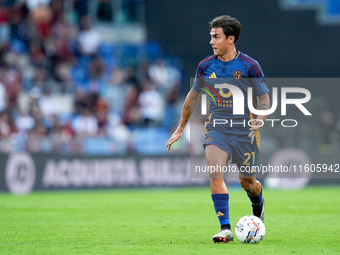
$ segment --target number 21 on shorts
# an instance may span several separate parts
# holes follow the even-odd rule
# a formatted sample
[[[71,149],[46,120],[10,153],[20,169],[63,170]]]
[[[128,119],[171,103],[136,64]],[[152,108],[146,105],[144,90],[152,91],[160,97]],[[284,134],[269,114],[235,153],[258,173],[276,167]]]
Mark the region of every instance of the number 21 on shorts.
[[[244,153],[244,155],[246,158],[244,162],[243,163],[244,165],[248,165],[248,166],[250,165],[249,160],[251,160],[252,157],[252,165],[256,164],[255,163],[255,152],[250,152],[252,153],[246,152],[248,153]]]

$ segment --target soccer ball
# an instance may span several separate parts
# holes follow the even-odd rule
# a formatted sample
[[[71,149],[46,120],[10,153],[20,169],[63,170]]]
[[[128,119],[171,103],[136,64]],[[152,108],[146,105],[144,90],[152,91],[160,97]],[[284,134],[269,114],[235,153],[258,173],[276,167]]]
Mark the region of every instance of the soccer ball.
[[[246,244],[254,244],[258,243],[264,238],[265,234],[265,226],[261,219],[253,215],[249,215],[242,217],[237,223],[235,229],[236,236],[239,241]]]

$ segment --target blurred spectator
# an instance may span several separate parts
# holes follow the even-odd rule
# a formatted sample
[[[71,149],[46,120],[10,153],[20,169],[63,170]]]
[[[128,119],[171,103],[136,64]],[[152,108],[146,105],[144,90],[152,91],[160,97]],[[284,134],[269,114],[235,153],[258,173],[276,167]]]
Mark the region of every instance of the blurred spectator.
[[[20,134],[26,135],[28,131],[33,129],[35,122],[33,117],[26,112],[27,111],[22,110],[19,116],[15,118],[16,125]]]
[[[161,60],[159,60],[154,64],[152,64],[149,68],[149,75],[150,77],[155,83],[158,87],[162,87],[168,85],[167,83],[168,79],[168,70],[166,66],[165,67],[165,62]]]
[[[125,83],[128,85],[133,85],[139,87],[139,85],[136,75],[136,73],[133,67],[130,66],[125,69],[124,82]]]
[[[39,99],[41,95],[42,94],[40,89],[36,87],[34,87],[30,90],[29,95],[29,112],[30,112],[32,116],[40,116],[41,114],[41,110],[39,104]]]
[[[34,72],[34,68],[30,63],[31,60],[27,54],[21,54],[19,50],[14,48],[16,47],[12,47],[15,49],[9,49],[5,54],[3,60],[5,61],[6,65],[11,67],[17,70],[17,75],[20,75],[20,83],[23,83],[19,86],[22,87],[21,86],[27,91],[31,86]]]
[[[27,138],[26,149],[31,152],[37,152],[46,151],[46,148],[43,148],[43,146],[42,142],[46,136],[47,133],[46,130],[45,126],[42,124],[41,119],[39,116],[35,116],[34,119],[34,123],[33,128],[30,129],[27,134]]]
[[[39,99],[39,107],[41,111],[42,117],[42,122],[48,131],[52,128],[54,116],[56,116],[59,114],[58,110],[59,108],[58,103],[54,97],[53,98],[51,92],[49,89],[45,89],[44,93],[43,93]]]
[[[112,70],[112,73],[110,81],[112,85],[120,85],[124,83],[123,81],[124,77],[124,76],[123,72],[119,66],[114,66]]]
[[[33,41],[32,41],[30,45],[30,49],[29,49],[32,62],[35,66],[44,67],[44,68],[48,68],[49,64],[49,61],[45,53],[43,46],[39,41],[35,40]]]
[[[66,152],[67,143],[70,142],[71,139],[74,134],[73,130],[71,126],[71,122],[68,120],[64,121],[64,122],[60,120],[59,116],[55,115],[54,114],[52,121],[52,126],[49,133],[52,140],[52,150],[56,152]]]
[[[11,127],[9,123],[8,114],[5,112],[0,112],[0,138],[9,138],[12,133]]]
[[[94,114],[98,122],[98,134],[101,135],[107,135],[108,116],[109,111],[109,107],[106,101],[101,98],[98,98],[94,106]]]
[[[104,83],[103,79],[105,68],[103,60],[99,55],[95,55],[91,60],[88,67],[89,90],[89,92],[96,93],[100,93],[104,87]]]
[[[34,125],[32,129],[29,133],[37,138],[44,138],[46,136],[47,132],[45,125],[42,122],[41,118],[37,116],[34,119]]]
[[[41,67],[35,69],[35,72],[33,80],[33,88],[35,88],[39,90],[39,91],[41,95],[47,86],[50,80],[49,80],[47,71],[45,68]]]
[[[162,60],[157,60],[155,64],[151,65],[149,68],[149,75],[150,77],[160,89],[161,93],[166,93],[166,92],[174,87],[178,86],[179,83],[180,85],[181,79],[181,75],[178,69],[178,68],[173,67],[168,65]]]
[[[105,68],[103,60],[99,55],[95,55],[91,60],[90,64],[89,62],[88,72],[88,76],[90,80],[92,79],[99,80],[103,78]]]
[[[141,94],[140,92],[138,99],[138,102],[140,106],[140,113],[143,118],[143,125],[148,126],[160,126],[162,118],[163,118],[164,108],[163,99],[161,95],[155,88],[155,87],[151,80],[147,80],[143,82]]]
[[[75,97],[74,109],[74,113],[79,115],[80,114],[87,108],[88,108],[89,104],[88,95],[82,90],[76,90],[74,97]]]
[[[64,15],[59,15],[59,16],[55,23],[53,27],[53,40],[55,41],[56,55],[54,66],[55,70],[56,80],[60,82],[68,82],[70,78],[69,75],[69,71],[71,67],[74,60],[74,55],[72,50],[71,41],[73,38],[73,32],[71,26],[67,21]]]
[[[59,116],[55,115],[54,114],[52,121],[52,126],[50,132],[53,142],[54,150],[60,152],[64,149],[63,147],[69,142],[70,142],[75,133],[72,127],[71,119],[69,118],[64,119],[66,120],[61,120]]]
[[[51,118],[51,127],[49,133],[50,135],[56,137],[54,136],[58,136],[62,133],[62,129],[63,127],[60,122],[59,115],[52,115]]]
[[[82,137],[91,136],[89,137],[98,135],[97,134],[98,128],[98,122],[94,115],[92,114],[91,114],[90,110],[85,108],[81,114],[75,117],[73,124],[73,128],[76,134],[81,136]]]
[[[97,50],[99,46],[101,41],[99,33],[94,29],[93,30],[92,25],[88,17],[89,16],[84,16],[81,21],[82,29],[79,33],[78,36],[77,40],[78,44],[78,50],[81,55],[86,56],[92,56],[97,53]]]
[[[122,144],[124,144],[128,147],[132,147],[131,142],[132,144],[131,137],[131,133],[127,127],[124,123],[122,123],[121,117],[116,113],[110,113],[108,117],[107,133],[109,137]]]
[[[4,112],[6,108],[7,99],[6,90],[6,89],[4,85],[1,81],[1,74],[0,75],[0,113]],[[0,71],[1,72],[1,69]]]
[[[0,82],[6,87],[7,101],[7,109],[8,113],[12,113],[13,110],[17,105],[19,95],[22,88],[22,77],[19,69],[15,66],[8,66],[6,65],[1,67],[0,74]]]
[[[32,11],[34,10],[41,5],[42,6],[46,6],[50,4],[51,0],[26,0],[26,4],[29,10]]]
[[[148,63],[144,62],[140,62],[142,63],[139,63],[136,74],[136,78],[140,81],[146,80],[151,78],[149,74],[149,67]]]
[[[49,5],[39,4],[31,10],[32,18],[34,22],[37,31],[37,35],[38,35],[40,39],[44,39],[48,37],[49,36],[51,32],[53,15],[52,11]]]
[[[117,66],[113,68],[111,79],[109,83],[106,83],[102,91],[102,96],[109,104],[111,112],[112,111],[122,114],[125,105],[127,89],[128,89],[128,85],[124,84],[123,75],[123,71]]]
[[[25,47],[27,47],[29,43],[29,23],[27,18],[29,13],[29,11],[24,1],[16,1],[12,7],[10,18],[11,26],[11,38],[14,39],[14,38],[19,40],[20,42],[24,43]]]
[[[137,87],[138,86],[129,86],[127,89],[126,96],[125,100],[126,100],[122,118],[124,124],[133,129],[135,127],[141,124],[142,120],[142,117],[139,111],[138,100],[139,91]]]
[[[0,58],[2,55],[2,53],[7,47],[9,43],[10,38],[10,34],[9,17],[9,8],[6,6],[5,1],[0,1]]]
[[[173,113],[178,95],[172,81],[177,79],[176,69],[171,73],[172,68],[163,61],[163,67],[149,63],[149,56],[137,57],[132,53],[130,62],[123,61],[124,56],[116,55],[119,46],[106,44],[102,47],[99,31],[93,29],[88,14],[88,1],[78,0],[69,1],[61,0],[32,0],[8,1],[0,0],[0,138],[0,151],[10,151],[15,143],[15,149],[26,149],[32,152],[45,151],[82,153],[84,138],[104,136],[115,141],[116,147],[133,148],[132,133],[133,127],[165,125],[169,130],[173,124],[163,121],[164,100],[167,104],[166,113],[175,118]],[[132,21],[136,19],[135,1],[124,1],[118,5],[126,20]],[[119,17],[105,9],[113,4],[105,0],[99,4],[101,13],[107,13],[106,20],[115,20]],[[52,94],[56,92],[73,92],[60,99]],[[167,74],[160,85],[159,81],[162,67]],[[66,113],[62,112],[68,107],[64,103],[73,104],[73,109]],[[78,17],[71,16],[78,12]],[[170,92],[165,97],[168,87]],[[134,46],[130,49],[140,49]]]
[[[64,12],[65,0],[52,0],[50,3],[50,5],[52,13],[53,18],[53,22],[56,23],[56,22],[60,17],[64,15]]]
[[[43,51],[46,56],[46,67],[48,71],[51,75],[54,80],[56,79],[55,69],[56,63],[57,50],[56,47],[55,40],[50,36],[43,41]]]
[[[173,132],[177,125],[179,120],[178,119],[177,101],[179,94],[178,90],[175,86],[168,91],[168,92],[165,99],[166,101],[165,112],[163,120],[163,125],[169,132]]]

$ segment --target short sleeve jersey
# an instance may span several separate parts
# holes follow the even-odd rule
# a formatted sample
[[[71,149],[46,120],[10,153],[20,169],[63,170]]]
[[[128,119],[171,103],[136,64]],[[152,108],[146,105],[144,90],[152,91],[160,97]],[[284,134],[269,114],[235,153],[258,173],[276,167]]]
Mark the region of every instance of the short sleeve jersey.
[[[205,91],[209,94],[210,102],[210,113],[205,127],[209,130],[213,128],[227,134],[234,135],[238,141],[248,142],[251,140],[248,136],[250,126],[247,122],[257,117],[250,112],[247,101],[248,91],[249,86],[253,88],[253,94],[252,103],[255,109],[257,109],[257,97],[265,94],[269,92],[268,88],[265,82],[263,72],[258,62],[242,52],[238,51],[234,59],[230,61],[226,62],[221,61],[217,56],[213,55],[200,62],[197,68],[193,88],[197,92]],[[243,93],[244,115],[233,115],[234,96],[228,88],[215,88],[216,84],[221,84],[221,83],[233,85],[237,87]],[[217,121],[217,119],[222,120],[227,121]],[[223,124],[216,124],[218,123],[225,123]]]

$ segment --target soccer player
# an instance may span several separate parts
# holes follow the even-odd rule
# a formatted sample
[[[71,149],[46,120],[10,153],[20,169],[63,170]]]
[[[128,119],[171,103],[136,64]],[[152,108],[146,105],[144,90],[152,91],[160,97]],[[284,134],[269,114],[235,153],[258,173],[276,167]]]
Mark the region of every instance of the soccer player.
[[[237,50],[235,46],[241,31],[241,25],[238,20],[227,15],[215,17],[209,24],[211,38],[210,42],[214,54],[200,62],[197,69],[194,83],[185,100],[179,125],[168,141],[166,147],[170,150],[172,144],[179,139],[199,99],[200,90],[209,88],[214,99],[210,98],[210,114],[206,124],[206,134],[204,146],[208,167],[225,166],[230,159],[238,166],[240,184],[247,193],[252,205],[253,214],[264,221],[264,201],[260,182],[256,180],[256,172],[252,171],[252,166],[257,165],[259,154],[259,130],[267,116],[255,116],[250,112],[247,102],[247,87],[253,87],[253,106],[259,110],[268,110],[270,103],[267,86],[264,80],[264,75],[258,62],[247,55]],[[214,242],[226,242],[233,241],[234,237],[231,230],[229,215],[229,194],[223,176],[223,171],[209,172],[210,180],[211,195],[216,213],[220,223],[221,231],[212,237]],[[226,78],[228,82],[242,91],[244,96],[244,115],[234,115],[232,110],[236,97],[228,88],[216,88],[212,83],[217,82],[218,78]],[[215,125],[218,119],[230,120],[223,125]],[[248,171],[241,170],[247,167]],[[247,125],[250,120],[251,126]],[[259,100],[259,107],[256,106]],[[214,104],[215,100],[219,104]]]

